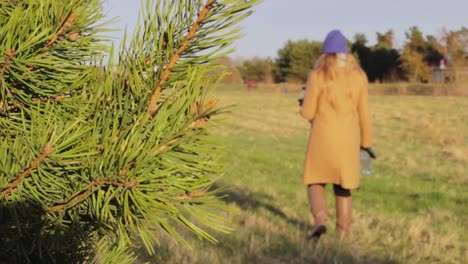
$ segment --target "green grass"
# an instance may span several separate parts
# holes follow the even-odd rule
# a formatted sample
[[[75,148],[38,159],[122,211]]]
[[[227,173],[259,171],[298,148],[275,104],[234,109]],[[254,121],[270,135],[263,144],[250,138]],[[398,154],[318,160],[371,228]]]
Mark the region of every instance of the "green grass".
[[[468,82],[450,83],[415,83],[401,82],[399,83],[371,83],[369,87],[371,95],[381,95],[396,96],[398,95],[413,96],[468,96]],[[299,92],[304,85],[303,84],[283,83],[273,84],[257,83],[253,89],[258,92],[282,93],[286,90],[293,93]],[[220,88],[221,90],[226,91],[245,90],[246,86],[242,84],[223,84]]]
[[[300,117],[296,99],[299,94],[244,92],[233,89],[223,89],[217,95],[222,105],[235,105],[215,133],[226,140],[226,173],[220,184],[230,186],[223,199],[231,206],[239,210],[238,214],[226,214],[234,231],[231,235],[215,234],[219,241],[217,245],[191,239],[194,250],[188,250],[163,237],[157,256],[141,258],[145,261],[167,263],[465,263],[467,255],[466,249],[468,218],[467,208],[468,166],[468,98],[444,97],[371,97],[371,107],[374,129],[374,148],[379,157],[374,163],[374,175],[362,178],[360,190],[354,191],[353,236],[349,241],[341,243],[334,238],[334,198],[329,186],[327,191],[329,206],[329,234],[317,243],[306,240],[307,231],[312,225],[305,190],[301,176],[308,133],[308,123]]]

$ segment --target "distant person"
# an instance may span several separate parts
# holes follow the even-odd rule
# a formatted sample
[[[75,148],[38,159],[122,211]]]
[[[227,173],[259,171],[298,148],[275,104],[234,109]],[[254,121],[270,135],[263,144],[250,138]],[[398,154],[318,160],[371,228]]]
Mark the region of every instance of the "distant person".
[[[359,187],[360,175],[360,148],[366,151],[375,159],[375,155],[371,148],[371,123],[368,102],[368,81],[366,75],[353,58],[348,52],[346,39],[339,30],[333,30],[327,36],[323,45],[323,53],[318,60],[314,69],[310,72],[306,86],[306,91],[301,111],[302,116],[310,122],[311,126],[304,167],[303,180],[307,187],[310,206],[314,219],[314,227],[310,236],[317,239],[327,231],[327,207],[325,189],[325,184],[333,184],[334,193],[336,198],[336,232],[341,240],[349,237],[351,230],[352,201],[351,190]]]
[[[253,89],[254,84],[252,80],[248,80],[247,83],[247,90],[250,91]]]

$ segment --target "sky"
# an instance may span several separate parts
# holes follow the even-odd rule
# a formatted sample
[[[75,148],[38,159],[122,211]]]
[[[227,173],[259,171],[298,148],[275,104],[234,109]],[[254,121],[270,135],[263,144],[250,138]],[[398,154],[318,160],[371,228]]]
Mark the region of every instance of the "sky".
[[[458,30],[463,26],[468,28],[468,0],[337,0],[266,0],[254,8],[255,12],[241,23],[245,36],[233,44],[237,50],[230,56],[239,58],[266,57],[275,58],[279,49],[289,40],[305,39],[322,41],[328,32],[333,29],[340,29],[347,38],[351,40],[356,33],[364,33],[372,46],[375,42],[377,32],[385,32],[390,29],[395,30],[395,44],[398,49],[405,43],[405,32],[412,26],[417,26],[426,35],[430,34],[440,38],[443,28],[450,30]],[[119,17],[119,21],[113,26],[117,28],[127,28],[131,31],[135,26],[140,6],[140,0],[107,0],[104,6],[104,10],[109,18]],[[111,33],[117,42],[123,36],[123,31]]]

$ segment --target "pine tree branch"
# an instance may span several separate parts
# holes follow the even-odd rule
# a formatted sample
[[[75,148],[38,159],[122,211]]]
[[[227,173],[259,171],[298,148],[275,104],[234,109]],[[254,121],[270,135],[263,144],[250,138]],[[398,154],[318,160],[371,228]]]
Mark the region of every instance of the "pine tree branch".
[[[69,208],[85,200],[100,187],[105,186],[123,187],[125,188],[132,189],[136,188],[139,184],[137,180],[132,180],[127,182],[118,180],[110,180],[106,178],[100,178],[102,179],[97,179],[91,182],[88,187],[77,194],[68,199],[65,203],[58,204],[48,208],[48,211],[54,213],[61,211],[61,210]]]
[[[182,132],[185,132],[192,128],[199,127],[207,125],[208,121],[209,121],[209,117],[205,116],[202,116],[189,123],[183,130],[182,128]],[[188,134],[184,133],[182,134],[177,136],[160,146],[156,149],[156,153],[158,154],[164,151],[172,146],[183,138]]]
[[[69,96],[61,95],[54,98],[38,98],[32,99],[32,102],[58,102],[66,98],[71,97]],[[24,106],[24,104],[12,104],[14,105],[9,105],[6,109],[6,111],[8,111],[19,108]],[[0,103],[0,112],[3,112],[3,110],[1,102]]]
[[[155,152],[158,154],[164,151],[170,147],[175,143],[182,139],[185,135],[185,134],[181,135],[180,135],[170,140],[164,144],[158,147]]]
[[[118,172],[119,176],[123,176],[129,173],[131,169],[132,169],[134,165],[132,164],[127,165],[124,169],[123,169]]]
[[[179,195],[175,197],[175,199],[182,200],[188,200],[198,197],[196,196],[201,196],[205,194],[206,192],[198,190],[195,190],[191,192],[187,192],[184,194]]]
[[[169,148],[172,145],[177,142],[186,135],[180,135],[170,140],[156,149],[155,153],[158,154]],[[123,176],[127,174],[134,168],[135,162],[131,162],[133,163],[128,164],[125,168],[119,171],[118,174],[119,176]]]
[[[154,153],[159,154],[171,147],[176,143],[182,139],[182,138],[187,135],[184,133],[173,138],[158,147]],[[202,116],[193,121],[186,127],[181,131],[187,131],[187,130],[195,127],[199,127],[207,125],[209,118],[210,117]],[[128,174],[130,170],[134,168],[134,163],[132,163],[127,165],[124,169],[120,170],[118,174],[121,176]],[[213,99],[209,104],[210,106],[213,105]]]
[[[67,17],[62,24],[62,25],[53,37],[46,45],[42,50],[42,52],[44,52],[48,50],[56,43],[58,39],[63,33],[63,32],[71,26],[76,17],[75,16],[73,10],[71,10]]]
[[[41,59],[45,56],[44,52],[48,51],[57,41],[64,31],[69,28],[72,24],[76,17],[74,14],[73,9],[62,23],[61,27],[59,29],[52,38],[45,46],[40,52],[42,53],[38,55],[37,54],[36,59]],[[31,65],[27,67],[28,70],[32,70],[35,68]],[[24,72],[23,77],[27,74],[25,73]]]
[[[36,55],[36,59],[40,59],[44,57],[44,52],[48,51],[57,41],[64,31],[70,27],[73,23],[76,17],[74,14],[73,9],[68,15],[64,21],[63,21],[61,26],[59,29],[52,38],[45,46],[40,52],[42,53],[37,56]],[[29,65],[28,70],[32,70],[34,67]],[[26,74],[24,72],[23,76]]]
[[[168,37],[168,35],[166,31],[163,36],[163,46],[161,51],[157,53],[156,52],[149,56],[145,61],[145,65],[148,65],[157,58],[158,54],[165,54],[167,49]]]
[[[9,195],[11,194],[11,192],[17,189],[18,185],[23,179],[25,177],[30,174],[33,170],[37,168],[39,164],[43,162],[47,156],[48,156],[52,153],[53,149],[52,143],[49,141],[45,146],[43,149],[42,153],[33,161],[32,165],[21,173],[19,175],[14,181],[9,184],[9,186],[0,192],[0,198],[4,198]]]
[[[16,52],[17,51],[13,50],[14,49],[8,51],[5,57],[5,61],[3,66],[2,69],[2,74],[3,76],[8,69],[11,63],[11,61]]]
[[[2,76],[5,74],[9,67],[11,63],[11,61],[16,52],[16,51],[12,49],[7,52],[5,56],[5,59],[0,76],[4,77]],[[0,113],[3,113],[4,111],[4,103],[3,99],[5,98],[0,98]],[[11,92],[7,90],[7,95],[8,97],[12,97]],[[0,89],[3,88],[3,82],[0,82]]]
[[[158,154],[166,150],[179,141],[187,134],[184,133],[173,138],[161,145],[156,149],[155,153]],[[183,133],[189,129],[196,127],[204,126],[209,122],[209,117],[205,116],[200,116],[193,121],[189,125],[182,129]],[[118,172],[118,176],[123,176],[129,173],[134,167],[135,163],[134,162],[129,164],[124,168]],[[210,100],[207,105],[205,105],[202,109],[205,111],[212,108],[217,104],[217,100]],[[195,102],[192,106],[192,115],[199,115],[199,103]]]
[[[193,39],[201,26],[202,22],[206,19],[210,11],[213,7],[217,0],[207,0],[207,1],[203,8],[200,12],[196,21],[192,24],[191,28],[174,54],[171,58],[167,65],[166,65],[162,74],[156,85],[155,89],[152,95],[148,106],[150,115],[154,116],[158,110],[157,103],[162,90],[162,86],[166,83],[173,68],[179,59],[182,53],[189,46],[191,38]]]

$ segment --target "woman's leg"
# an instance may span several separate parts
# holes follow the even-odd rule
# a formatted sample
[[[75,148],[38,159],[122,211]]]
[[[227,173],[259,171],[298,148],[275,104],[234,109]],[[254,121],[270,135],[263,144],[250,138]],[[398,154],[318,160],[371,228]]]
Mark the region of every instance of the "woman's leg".
[[[314,218],[314,227],[311,236],[313,238],[318,238],[326,232],[327,216],[327,207],[325,191],[325,184],[312,184],[308,186],[308,193],[310,208],[312,214]]]
[[[350,190],[342,188],[340,185],[334,185],[334,191],[336,199],[336,230],[337,234],[340,239],[345,239],[349,237],[351,232],[352,205],[352,198]]]

